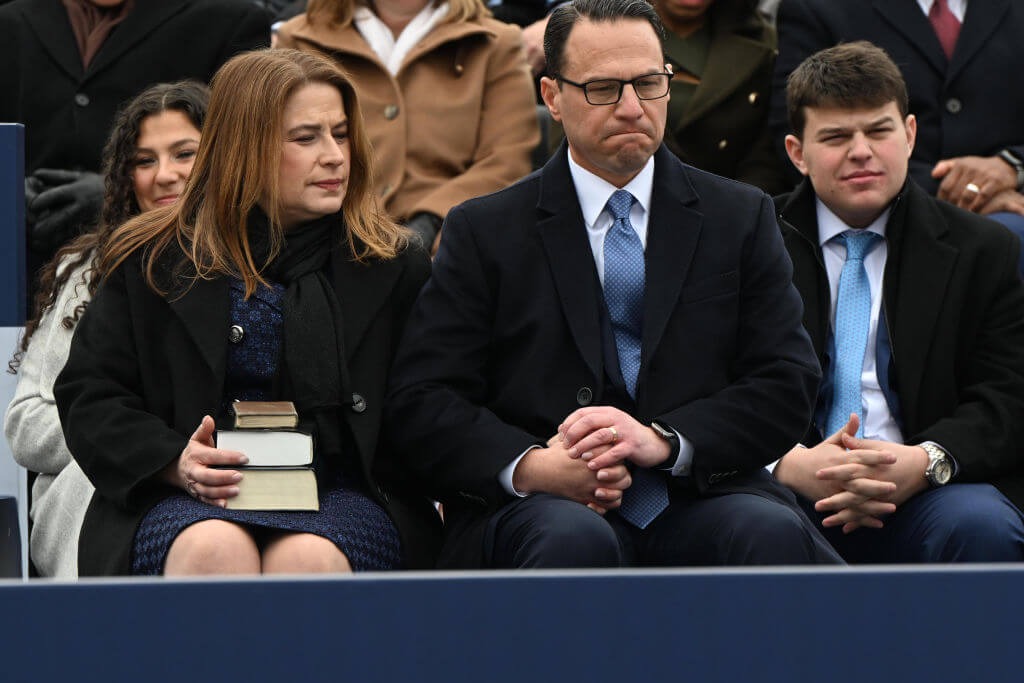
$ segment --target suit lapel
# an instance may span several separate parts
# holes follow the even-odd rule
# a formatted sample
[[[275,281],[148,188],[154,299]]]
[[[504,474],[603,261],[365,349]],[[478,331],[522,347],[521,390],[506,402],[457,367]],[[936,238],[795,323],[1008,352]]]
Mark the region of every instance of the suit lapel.
[[[804,179],[779,210],[779,220],[785,244],[794,266],[793,282],[801,296],[804,306],[804,326],[820,359],[825,352],[829,334],[831,301],[828,279],[820,248],[814,192],[809,180]]]
[[[660,342],[668,321],[678,305],[682,286],[688,274],[702,228],[703,214],[688,206],[699,199],[679,161],[662,144],[655,156],[655,170],[645,258],[646,278],[643,311],[642,353],[637,392],[638,397],[646,374],[646,367]]]
[[[198,279],[182,296],[169,295],[170,308],[177,314],[202,355],[216,381],[217,401],[226,370],[225,340],[229,332],[230,302],[228,290],[229,282],[227,278],[219,277],[209,280]]]
[[[901,395],[915,395],[926,371],[925,363],[935,339],[934,332],[959,251],[945,242],[948,229],[941,213],[937,211],[923,191],[909,181],[904,196],[905,206],[897,208],[887,227],[887,236],[890,242],[884,278],[884,301],[890,324],[890,341]]]
[[[31,10],[22,9],[25,19],[45,49],[59,66],[77,81],[81,79],[83,72],[82,60],[77,47],[77,43],[66,12],[60,0],[38,0],[31,5]]]
[[[359,344],[377,313],[387,301],[401,274],[402,266],[398,260],[376,261],[369,265],[354,261],[350,249],[345,245],[332,250],[331,264],[336,294],[342,312],[346,362],[350,362]]]
[[[563,312],[581,356],[596,378],[603,378],[602,347],[599,306],[604,305],[595,271],[594,260],[576,193],[569,170],[567,146],[565,142],[542,171],[538,205],[540,217],[537,226],[549,264]]]
[[[988,0],[986,3],[974,2],[968,3],[964,21],[958,37],[952,60],[947,73],[947,81],[951,81],[958,73],[962,71],[979,50],[983,49],[992,33],[999,27],[1010,7],[1010,0]]]
[[[149,38],[150,34],[161,25],[188,5],[193,0],[162,0],[158,2],[149,2],[142,0],[136,2],[132,10],[118,26],[116,26],[93,59],[88,70],[89,75],[97,73],[116,61],[133,46]]]
[[[944,75],[948,68],[947,58],[928,19],[914,0],[873,0],[873,7],[893,29],[907,38],[908,43],[920,52],[935,71]]]

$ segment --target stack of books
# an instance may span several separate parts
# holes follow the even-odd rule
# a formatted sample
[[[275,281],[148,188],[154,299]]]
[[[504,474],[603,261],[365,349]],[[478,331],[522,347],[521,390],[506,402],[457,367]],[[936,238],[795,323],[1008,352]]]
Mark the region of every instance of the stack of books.
[[[311,435],[296,430],[298,423],[297,411],[291,402],[238,401],[233,404],[234,430],[219,430],[217,437],[217,448],[240,451],[249,458],[246,466],[225,468],[239,470],[244,475],[238,486],[240,494],[227,500],[227,508],[245,510],[284,510],[317,511],[319,507],[316,477],[312,468],[313,454],[313,443]]]

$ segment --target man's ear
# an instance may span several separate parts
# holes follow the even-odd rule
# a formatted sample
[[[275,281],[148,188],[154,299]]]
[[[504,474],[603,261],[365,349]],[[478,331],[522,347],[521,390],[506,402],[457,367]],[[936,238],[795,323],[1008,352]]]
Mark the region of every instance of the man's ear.
[[[912,114],[908,114],[905,121],[905,128],[908,141],[908,158],[912,153],[916,139],[916,117]]]
[[[548,108],[552,118],[554,121],[561,122],[560,109],[560,90],[555,79],[545,76],[540,79],[540,88],[542,100]]]
[[[796,136],[792,134],[788,134],[785,139],[785,146],[787,154],[793,164],[802,175],[809,175],[805,164],[801,140]]]

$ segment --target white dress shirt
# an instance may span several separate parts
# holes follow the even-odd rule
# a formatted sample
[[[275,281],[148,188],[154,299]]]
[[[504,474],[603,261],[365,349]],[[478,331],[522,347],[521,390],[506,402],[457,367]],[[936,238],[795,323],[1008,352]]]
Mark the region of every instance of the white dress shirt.
[[[962,23],[966,12],[967,0],[947,0],[947,4],[952,14]],[[917,0],[917,3],[927,17],[935,0]]]

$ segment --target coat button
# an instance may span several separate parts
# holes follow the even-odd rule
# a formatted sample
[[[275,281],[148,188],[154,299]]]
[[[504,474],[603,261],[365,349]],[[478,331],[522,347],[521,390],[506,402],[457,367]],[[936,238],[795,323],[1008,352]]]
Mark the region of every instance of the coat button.
[[[748,100],[751,105],[755,105],[759,97],[759,92],[752,92],[748,94]]]
[[[361,395],[357,393],[352,393],[352,404],[351,408],[353,412],[358,413],[363,413],[366,409],[367,405],[365,399]]]
[[[725,150],[728,145],[728,140],[724,139],[718,142],[718,148],[721,152],[721,150]]]
[[[387,120],[391,120],[395,119],[398,115],[399,109],[397,105],[392,104],[388,105],[384,108],[384,115]]]
[[[962,104],[960,100],[956,98],[950,98],[945,102],[945,107],[948,112],[952,114],[958,114],[962,109]]]
[[[582,406],[586,406],[590,405],[593,399],[593,391],[588,387],[583,387],[578,390],[576,398],[578,405]]]
[[[87,107],[90,103],[90,99],[85,93],[79,93],[74,96],[74,101],[77,105],[81,107]]]
[[[228,338],[229,342],[233,344],[237,344],[241,342],[244,336],[244,329],[240,326],[236,324],[231,326],[229,332]]]

